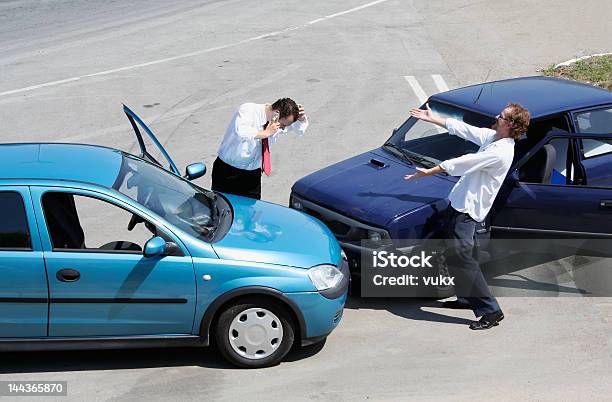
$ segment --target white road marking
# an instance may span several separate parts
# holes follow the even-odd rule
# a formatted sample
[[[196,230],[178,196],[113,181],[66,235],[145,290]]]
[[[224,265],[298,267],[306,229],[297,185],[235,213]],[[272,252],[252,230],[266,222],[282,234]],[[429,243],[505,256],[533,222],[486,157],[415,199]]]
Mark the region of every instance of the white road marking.
[[[322,17],[301,25],[290,27],[280,31],[276,31],[245,39],[240,41],[175,56],[138,64],[121,67],[59,80],[29,86],[17,89],[0,92],[0,97],[34,90],[80,80],[85,78],[101,76],[169,62],[197,56],[215,51],[233,47],[261,39],[280,35],[286,32],[304,28],[314,24],[374,6],[389,0],[377,0],[354,8]]]
[[[446,83],[442,76],[438,74],[432,74],[431,76],[439,92],[445,92],[449,90],[449,88]]]
[[[357,11],[388,1],[389,0],[377,0],[351,9],[333,14],[313,20],[307,24],[311,25],[330,19]]]
[[[409,83],[418,99],[421,105],[427,101],[428,97],[427,95],[417,80],[414,76],[404,76],[405,80]]]

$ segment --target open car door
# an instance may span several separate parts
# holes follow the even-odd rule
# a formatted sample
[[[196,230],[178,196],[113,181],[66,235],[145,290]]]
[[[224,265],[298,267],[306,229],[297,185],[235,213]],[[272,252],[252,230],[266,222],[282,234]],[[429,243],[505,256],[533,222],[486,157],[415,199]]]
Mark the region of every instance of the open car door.
[[[164,148],[152,132],[142,120],[129,108],[125,105],[123,105],[123,109],[129,120],[134,130],[141,152],[140,157],[165,169],[181,177],[181,175],[177,167]],[[150,138],[157,147],[168,162],[168,167],[164,166],[159,162],[147,151],[146,146],[141,133],[140,128],[145,131]]]

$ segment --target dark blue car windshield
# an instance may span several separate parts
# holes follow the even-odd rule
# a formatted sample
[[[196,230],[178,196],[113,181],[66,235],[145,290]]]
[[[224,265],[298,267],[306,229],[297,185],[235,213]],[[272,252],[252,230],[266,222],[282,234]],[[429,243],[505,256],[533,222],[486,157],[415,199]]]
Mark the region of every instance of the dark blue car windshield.
[[[406,152],[408,158],[412,155],[423,158],[422,161],[426,164],[436,165],[445,160],[460,156],[467,153],[475,152],[479,149],[476,144],[448,134],[447,130],[430,123],[419,120],[411,117],[401,126],[397,130],[387,142]],[[495,122],[492,118],[456,107],[430,101],[429,105],[433,112],[442,117],[453,118],[480,127],[489,127]]]
[[[209,238],[209,234],[213,231],[213,221],[215,214],[215,203],[212,194],[208,195],[203,191],[189,182],[154,165],[128,154],[124,154],[121,169],[113,188],[151,210],[184,231],[194,236],[205,240]]]

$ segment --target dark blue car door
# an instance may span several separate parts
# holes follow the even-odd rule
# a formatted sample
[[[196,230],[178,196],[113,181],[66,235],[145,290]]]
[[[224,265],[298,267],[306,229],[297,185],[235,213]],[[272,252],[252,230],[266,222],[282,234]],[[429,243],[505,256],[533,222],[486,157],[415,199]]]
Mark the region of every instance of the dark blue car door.
[[[532,238],[559,237],[580,238],[597,237],[612,238],[612,110],[608,108],[599,109],[605,116],[599,116],[604,123],[598,122],[595,116],[595,110],[581,111],[572,115],[574,125],[571,133],[552,133],[515,165],[496,204],[492,220],[492,233],[494,237],[509,237]]]
[[[48,320],[48,288],[41,244],[35,219],[28,186],[0,186],[0,339],[7,338],[46,337]]]

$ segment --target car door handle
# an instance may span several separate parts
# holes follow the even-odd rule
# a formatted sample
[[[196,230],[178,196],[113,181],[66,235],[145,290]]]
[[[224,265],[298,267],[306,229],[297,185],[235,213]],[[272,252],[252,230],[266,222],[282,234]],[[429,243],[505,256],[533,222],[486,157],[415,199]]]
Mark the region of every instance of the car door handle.
[[[600,200],[600,207],[605,208],[612,208],[612,200],[608,200],[610,199],[606,200]]]
[[[74,269],[67,268],[59,270],[56,274],[56,278],[60,281],[65,282],[74,282],[79,280],[80,278],[80,272]]]

